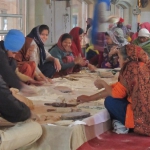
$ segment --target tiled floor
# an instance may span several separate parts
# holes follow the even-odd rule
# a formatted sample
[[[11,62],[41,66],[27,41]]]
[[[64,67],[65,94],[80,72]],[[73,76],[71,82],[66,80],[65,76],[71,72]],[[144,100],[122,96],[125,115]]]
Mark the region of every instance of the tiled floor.
[[[124,134],[124,135],[113,133],[109,131],[101,135],[97,138],[93,139],[92,140],[88,142],[83,144],[78,150],[150,150],[150,137],[138,135],[134,133]]]

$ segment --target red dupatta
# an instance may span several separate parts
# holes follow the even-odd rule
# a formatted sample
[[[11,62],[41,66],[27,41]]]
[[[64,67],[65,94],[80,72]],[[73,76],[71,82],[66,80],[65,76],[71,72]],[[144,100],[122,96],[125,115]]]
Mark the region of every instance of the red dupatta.
[[[82,54],[81,44],[79,38],[79,33],[80,27],[76,27],[72,29],[69,34],[73,37],[72,45],[71,46],[72,52],[74,56],[80,56],[84,57],[83,52]]]
[[[61,35],[57,43],[57,45],[59,48],[59,49],[64,51],[64,49],[62,45],[62,36],[65,34]]]
[[[74,61],[74,57],[71,55],[69,55],[63,58],[62,59],[64,63],[69,63]],[[62,45],[62,36],[65,34],[61,35],[57,43],[58,48],[63,51],[65,51],[63,46]],[[63,70],[63,74],[66,74],[64,75],[72,73],[73,69],[73,67],[71,68],[69,68],[64,71]],[[72,52],[71,48],[70,51],[71,52]]]
[[[26,39],[24,40],[26,40],[24,45],[20,51],[19,50],[15,56],[16,61],[19,62],[25,61],[29,61],[29,59],[30,57],[28,53],[31,53],[28,51],[33,50],[34,50],[34,48],[32,45],[31,47],[31,43],[33,39],[32,38],[26,37]]]

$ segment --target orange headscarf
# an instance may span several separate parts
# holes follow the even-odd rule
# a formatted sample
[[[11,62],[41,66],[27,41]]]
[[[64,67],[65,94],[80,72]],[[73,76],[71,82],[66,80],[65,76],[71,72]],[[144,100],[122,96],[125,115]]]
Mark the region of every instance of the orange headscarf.
[[[31,47],[32,49],[31,43],[33,39],[28,37],[26,37],[24,46],[23,46],[21,50],[17,52],[17,54],[15,56],[16,61],[20,62],[25,61],[29,61],[30,57],[28,54],[28,50],[29,52]]]
[[[119,81],[127,90],[128,97],[131,97],[132,101],[132,106],[134,118],[134,125],[135,123],[134,131],[138,133],[150,136],[150,91],[149,93],[150,85],[150,62],[147,53],[141,48],[135,45],[131,45],[131,44],[126,46],[126,52],[128,56],[129,60],[130,61],[126,63],[120,72]]]

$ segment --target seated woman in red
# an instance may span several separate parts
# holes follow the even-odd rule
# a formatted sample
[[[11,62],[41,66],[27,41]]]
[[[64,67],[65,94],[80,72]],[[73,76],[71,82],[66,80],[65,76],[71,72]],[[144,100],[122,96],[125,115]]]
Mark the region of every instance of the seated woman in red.
[[[36,77],[35,76],[35,71],[36,65],[34,61],[29,61],[29,59],[31,51],[35,50],[34,49],[34,47],[32,46],[27,47],[27,46],[26,44],[27,50],[27,51],[25,55],[24,56],[19,53],[18,52],[15,56],[15,58],[17,61],[18,68],[20,72],[32,78]]]
[[[97,68],[96,67],[90,64],[88,60],[85,60],[84,55],[81,48],[81,42],[83,38],[84,33],[83,29],[80,28],[80,27],[77,27],[73,28],[70,32],[70,34],[73,38],[72,44],[71,46],[72,52],[74,56],[75,57],[82,56],[82,57],[84,60],[83,66],[81,67],[86,67],[86,66],[92,71],[93,71]]]
[[[99,99],[104,98],[106,97],[105,102],[105,106],[108,111],[109,112],[112,119],[118,121],[127,128],[134,128],[134,131],[137,133],[150,136],[150,125],[149,127],[150,121],[150,96],[149,92],[150,82],[150,61],[146,52],[141,48],[137,46],[133,45],[127,45],[123,47],[118,51],[119,61],[121,69],[118,82],[115,84],[110,86],[104,81],[100,79],[96,80],[95,83],[96,87],[100,89],[105,88],[106,89],[94,95],[88,96],[83,95],[78,97],[78,101],[82,102],[95,100]]]
[[[58,58],[61,65],[61,70],[58,74],[61,76],[62,75],[66,75],[72,73],[73,69],[76,65],[81,65],[83,61],[82,57],[79,56],[75,58],[74,57],[72,53],[71,47],[72,41],[72,36],[70,34],[66,33],[62,35],[61,35],[56,45],[53,46],[49,51],[49,52],[53,57]]]

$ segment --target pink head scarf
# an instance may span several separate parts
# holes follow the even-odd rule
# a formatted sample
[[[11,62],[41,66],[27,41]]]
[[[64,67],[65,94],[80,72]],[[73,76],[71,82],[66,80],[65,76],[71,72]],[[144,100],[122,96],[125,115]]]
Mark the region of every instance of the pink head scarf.
[[[141,29],[144,28],[146,28],[150,33],[150,23],[149,22],[145,22],[140,25]]]

